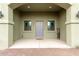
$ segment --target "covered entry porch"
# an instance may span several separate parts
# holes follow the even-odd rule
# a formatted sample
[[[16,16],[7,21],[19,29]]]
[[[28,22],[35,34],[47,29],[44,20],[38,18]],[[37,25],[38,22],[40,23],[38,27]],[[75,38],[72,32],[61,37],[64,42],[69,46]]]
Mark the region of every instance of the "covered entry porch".
[[[68,48],[70,47],[66,45],[66,27],[65,23],[66,19],[66,9],[63,8],[55,4],[51,3],[28,3],[30,4],[25,3],[27,4],[22,4],[22,5],[18,7],[13,10],[13,18],[14,22],[13,31],[13,38],[14,38],[13,40],[15,44],[12,46],[17,47],[15,46],[22,48],[22,47],[33,48],[33,47],[36,48]]]
[[[3,4],[3,7],[7,7],[9,8],[3,8],[2,11],[5,11],[3,10],[7,9],[6,16],[8,16],[4,18],[7,18],[8,22],[11,22],[7,24],[8,23],[4,24],[7,26],[4,26],[8,29],[4,29],[9,32],[5,33],[8,35],[4,37],[8,38],[6,39],[7,41],[4,40],[2,44],[4,44],[4,48],[6,45],[6,47],[10,47],[14,45],[12,44],[17,44],[15,43],[20,41],[21,43],[21,40],[28,41],[25,43],[31,43],[30,42],[32,43],[33,41],[37,43],[37,42],[42,44],[42,45],[39,46],[43,48],[47,44],[49,45],[50,48],[50,46],[53,47],[54,45],[56,43],[53,42],[63,42],[61,43],[65,42],[67,45],[74,46],[72,43],[73,43],[71,36],[72,36],[71,34],[72,30],[71,32],[71,26],[70,24],[72,23],[66,22],[70,20],[71,20],[71,16],[73,16],[69,13],[74,8],[70,8],[71,5],[67,3],[23,3],[19,4],[17,3],[15,4],[14,3],[7,5]],[[37,26],[36,28],[36,23],[38,22],[43,22],[43,25]],[[45,45],[43,46],[43,44],[41,43],[44,43],[45,41]],[[39,31],[36,29],[40,29]],[[41,38],[40,40],[37,38]],[[0,38],[4,39],[3,37]],[[6,43],[6,44],[3,43],[7,42]],[[48,44],[49,42],[51,43],[49,44]],[[5,25],[0,25],[3,26]],[[54,44],[50,44],[53,43],[54,43]],[[2,19],[4,19],[3,17]],[[41,26],[41,30],[40,28]],[[37,45],[39,45],[38,43]],[[3,30],[2,31],[3,33]],[[42,32],[39,32],[40,31]],[[28,44],[26,46],[28,45],[29,46]]]

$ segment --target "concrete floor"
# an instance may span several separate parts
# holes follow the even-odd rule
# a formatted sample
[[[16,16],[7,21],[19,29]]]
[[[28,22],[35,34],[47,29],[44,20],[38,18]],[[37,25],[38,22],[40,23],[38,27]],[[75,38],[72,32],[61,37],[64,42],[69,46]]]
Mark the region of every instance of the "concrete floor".
[[[10,48],[72,48],[69,46],[64,42],[60,40],[54,39],[45,39],[41,40],[31,39],[19,39],[21,40],[17,40]]]

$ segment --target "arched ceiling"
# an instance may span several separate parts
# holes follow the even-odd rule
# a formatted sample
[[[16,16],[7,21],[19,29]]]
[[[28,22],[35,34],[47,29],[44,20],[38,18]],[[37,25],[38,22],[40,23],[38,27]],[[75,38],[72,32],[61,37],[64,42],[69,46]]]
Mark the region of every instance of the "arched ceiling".
[[[40,10],[45,11],[58,11],[62,9],[63,7],[63,9],[67,9],[72,5],[68,3],[12,3],[8,5],[13,9],[19,9],[21,11],[42,11]],[[27,7],[29,4],[31,7],[29,10]],[[52,6],[51,10],[50,8],[49,10],[49,6]]]

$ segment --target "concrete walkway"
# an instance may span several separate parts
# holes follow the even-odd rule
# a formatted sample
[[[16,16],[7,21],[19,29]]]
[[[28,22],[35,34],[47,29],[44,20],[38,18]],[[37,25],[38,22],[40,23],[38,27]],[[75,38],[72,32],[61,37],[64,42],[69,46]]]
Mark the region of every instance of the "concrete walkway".
[[[60,40],[54,39],[45,39],[41,40],[31,39],[19,39],[21,40],[17,40],[10,48],[70,48],[70,46],[69,46],[64,42]]]
[[[21,49],[15,48],[17,49],[8,49],[1,51],[0,50],[0,55],[3,56],[79,56],[79,49],[73,48],[75,49],[71,48],[30,48],[32,49],[28,48],[24,49],[26,48],[19,48]]]

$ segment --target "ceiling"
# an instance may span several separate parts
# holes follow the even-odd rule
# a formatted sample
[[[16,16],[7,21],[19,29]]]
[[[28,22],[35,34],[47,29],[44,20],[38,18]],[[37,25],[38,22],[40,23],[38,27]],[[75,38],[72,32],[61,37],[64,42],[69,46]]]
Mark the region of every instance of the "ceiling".
[[[42,12],[57,12],[62,10],[64,8],[58,7],[60,6],[53,4],[55,3],[31,3],[27,4],[28,3],[24,4],[17,8],[16,9],[20,11],[27,12],[39,12],[37,11]],[[30,8],[27,7],[30,6]],[[49,9],[49,7],[50,7],[50,8]]]

